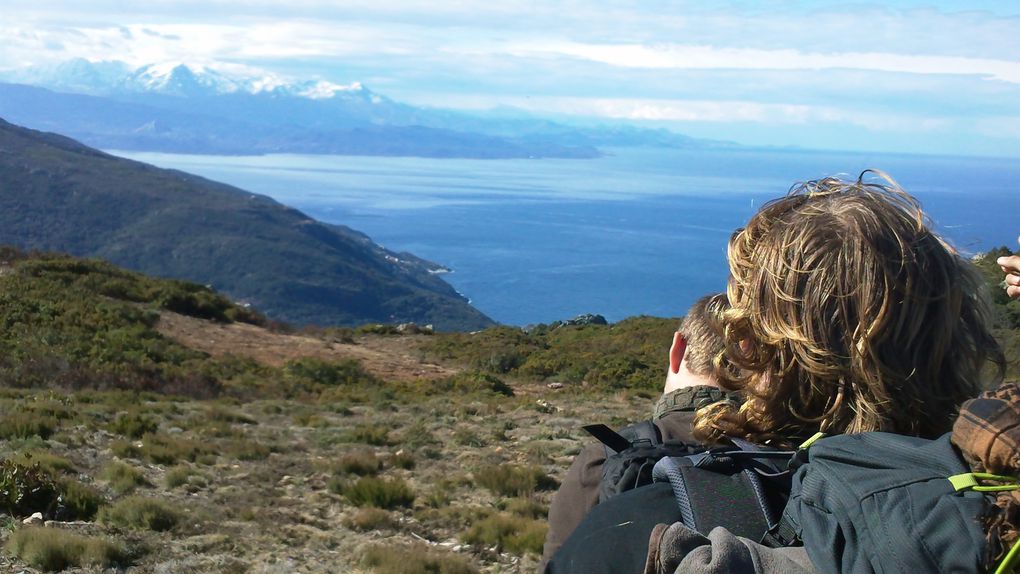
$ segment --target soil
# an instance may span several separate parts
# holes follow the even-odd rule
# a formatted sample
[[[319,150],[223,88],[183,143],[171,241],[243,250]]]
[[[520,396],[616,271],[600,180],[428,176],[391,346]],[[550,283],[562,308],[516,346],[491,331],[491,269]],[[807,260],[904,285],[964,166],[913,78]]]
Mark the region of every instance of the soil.
[[[303,357],[312,357],[325,360],[358,359],[367,371],[385,380],[401,381],[432,380],[449,377],[459,371],[455,368],[429,363],[422,359],[418,347],[428,335],[376,336],[362,336],[355,344],[309,335],[278,333],[261,327],[242,323],[222,324],[164,311],[156,328],[164,335],[186,346],[215,356],[232,355],[248,357],[267,365],[279,366],[290,360]]]

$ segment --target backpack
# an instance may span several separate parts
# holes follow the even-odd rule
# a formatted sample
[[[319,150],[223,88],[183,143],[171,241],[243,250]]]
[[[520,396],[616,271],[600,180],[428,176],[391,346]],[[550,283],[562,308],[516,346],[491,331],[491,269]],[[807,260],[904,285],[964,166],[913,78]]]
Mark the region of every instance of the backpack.
[[[782,519],[802,540],[812,562],[822,573],[951,572],[984,572],[989,568],[983,519],[993,509],[994,501],[984,492],[1017,489],[1015,478],[973,473],[952,444],[949,433],[935,440],[877,432],[825,437],[800,450],[793,464],[792,491]],[[988,479],[1013,482],[1013,485],[983,486],[981,481]],[[1008,570],[1009,558],[1000,569]]]
[[[735,535],[750,539],[772,547],[796,545],[798,541],[780,521],[789,496],[792,472],[788,468],[789,462],[795,453],[768,448],[738,439],[730,439],[733,445],[713,448],[697,454],[680,457],[664,457],[653,468],[653,481],[670,485],[683,524],[689,528],[707,536],[714,527],[724,527]]]
[[[793,452],[777,452],[748,443],[708,450],[702,445],[672,444],[676,452],[665,452],[664,444],[654,445],[651,437],[629,440],[620,435],[625,432],[635,437],[642,430],[630,427],[617,434],[605,428],[588,431],[607,444],[607,460],[600,489],[600,503],[589,512],[546,565],[545,574],[580,573],[626,573],[642,571],[647,554],[649,535],[656,524],[680,522],[705,533],[715,526],[725,526],[735,533],[763,540],[776,525],[786,499],[789,473],[779,469],[771,460],[788,461]],[[603,501],[603,491],[612,494]]]
[[[676,441],[663,441],[658,427],[649,419],[621,429],[618,434],[604,424],[588,425],[582,428],[604,444],[606,456],[602,469],[602,476],[598,487],[599,505],[622,493],[652,483],[652,471],[656,462],[667,456],[682,456],[704,451],[704,446]]]

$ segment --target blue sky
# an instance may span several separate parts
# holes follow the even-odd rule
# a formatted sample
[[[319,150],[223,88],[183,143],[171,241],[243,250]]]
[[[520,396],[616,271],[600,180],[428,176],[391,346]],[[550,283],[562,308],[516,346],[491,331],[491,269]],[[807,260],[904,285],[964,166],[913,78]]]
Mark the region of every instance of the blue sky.
[[[1020,2],[907,1],[878,3],[780,2],[575,1],[361,0],[345,2],[248,0],[49,1],[5,0],[0,29],[0,69],[56,62],[74,57],[124,60],[135,65],[171,61],[249,66],[293,78],[319,78],[339,83],[358,81],[377,92],[410,104],[477,110],[508,106],[559,118],[587,117],[666,127],[693,135],[755,144],[886,151],[1020,156]]]

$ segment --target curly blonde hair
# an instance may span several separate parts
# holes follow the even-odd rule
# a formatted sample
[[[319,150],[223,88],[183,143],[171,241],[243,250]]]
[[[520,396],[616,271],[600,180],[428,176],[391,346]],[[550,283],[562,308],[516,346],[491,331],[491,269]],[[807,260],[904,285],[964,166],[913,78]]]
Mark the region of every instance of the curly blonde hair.
[[[744,403],[721,402],[697,412],[694,431],[703,440],[714,442],[726,435],[786,445],[818,432],[851,433],[882,430],[931,438],[950,430],[958,405],[978,392],[988,365],[998,366],[996,378],[1003,377],[1004,354],[989,331],[989,309],[983,284],[973,266],[933,232],[920,204],[883,173],[869,170],[853,183],[832,177],[797,185],[784,197],[767,203],[730,240],[728,251],[730,274],[727,292],[731,308],[718,318],[727,346],[715,360],[717,378],[725,388],[743,392]],[[884,179],[884,184],[864,179],[870,172]]]

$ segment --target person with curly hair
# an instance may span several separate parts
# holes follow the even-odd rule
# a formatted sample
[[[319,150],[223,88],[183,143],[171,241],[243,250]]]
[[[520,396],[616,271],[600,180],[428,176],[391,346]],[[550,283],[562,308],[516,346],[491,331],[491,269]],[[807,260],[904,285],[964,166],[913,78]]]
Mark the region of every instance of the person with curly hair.
[[[695,436],[710,445],[734,437],[777,447],[792,447],[818,432],[833,434],[883,431],[932,439],[951,430],[960,404],[1003,379],[1004,355],[990,331],[990,307],[980,278],[974,266],[935,232],[919,203],[882,172],[868,171],[854,182],[832,177],[797,185],[785,196],[765,204],[729,241],[728,308],[719,319],[726,345],[715,359],[714,377],[724,389],[741,394],[743,401],[721,401],[702,408],[695,415]],[[810,572],[814,569],[797,549],[770,549],[717,528],[705,536],[678,524],[658,526],[651,537],[646,573],[694,573],[724,571]]]

